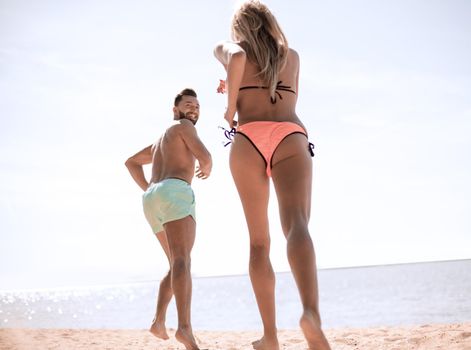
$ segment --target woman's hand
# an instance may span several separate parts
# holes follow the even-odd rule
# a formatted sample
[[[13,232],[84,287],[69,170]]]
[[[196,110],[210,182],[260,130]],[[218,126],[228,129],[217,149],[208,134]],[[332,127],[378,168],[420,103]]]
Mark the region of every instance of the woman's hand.
[[[231,129],[237,126],[237,121],[234,120],[234,118],[236,111],[235,109],[226,108],[224,119],[228,122],[230,130]]]
[[[236,112],[236,109],[228,108],[226,106],[226,110],[224,115],[224,119],[228,122],[229,126],[230,130],[231,129],[237,125],[237,121],[234,121],[234,117]],[[219,93],[223,94],[227,93],[226,86],[226,81],[221,79],[219,81],[219,85],[217,88],[217,93]]]

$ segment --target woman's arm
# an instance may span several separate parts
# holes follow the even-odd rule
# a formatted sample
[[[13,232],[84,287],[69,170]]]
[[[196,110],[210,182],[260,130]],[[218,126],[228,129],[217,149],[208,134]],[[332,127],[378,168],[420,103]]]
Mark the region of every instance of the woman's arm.
[[[291,49],[290,48],[290,53],[291,51],[295,60],[297,69],[296,70],[296,90],[295,88],[296,94],[296,99],[298,99],[299,95],[299,79],[300,65],[300,61],[298,53],[295,50]]]
[[[228,41],[220,41],[216,46],[214,50],[214,54],[217,59],[221,62],[226,70],[227,72],[228,65],[232,55],[233,55],[240,52],[245,52],[242,48],[241,46],[234,42]]]
[[[225,88],[227,93],[227,109],[224,117],[228,122],[231,128],[234,126],[233,121],[236,111],[236,109],[238,94],[245,68],[246,58],[246,53],[238,44],[231,42],[223,42],[218,44],[214,50],[214,53],[217,59],[222,63],[226,70],[227,76],[225,84]]]

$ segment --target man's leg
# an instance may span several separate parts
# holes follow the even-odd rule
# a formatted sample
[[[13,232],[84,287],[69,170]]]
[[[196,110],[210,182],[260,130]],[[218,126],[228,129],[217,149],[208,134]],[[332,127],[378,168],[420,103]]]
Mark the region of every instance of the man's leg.
[[[167,333],[165,324],[167,308],[171,300],[173,293],[171,283],[171,271],[170,268],[165,277],[161,280],[157,300],[157,307],[155,317],[149,331],[157,337],[165,340],[170,338]],[[165,231],[161,231],[156,234],[156,236],[166,255],[170,266],[170,253]]]
[[[191,323],[191,306],[192,284],[190,266],[191,268],[191,259],[190,255],[195,240],[196,224],[192,216],[187,216],[185,218],[169,222],[164,225],[168,242],[171,262],[171,284],[175,298],[178,317],[178,328],[175,335],[177,339],[185,346],[187,350],[197,350],[199,349],[194,338]]]

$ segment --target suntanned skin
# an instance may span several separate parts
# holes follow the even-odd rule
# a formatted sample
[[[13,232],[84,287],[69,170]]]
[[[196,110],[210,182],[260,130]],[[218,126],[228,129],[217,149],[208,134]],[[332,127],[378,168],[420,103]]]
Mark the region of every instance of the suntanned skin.
[[[133,178],[136,182],[145,192],[150,184],[159,182],[167,178],[179,178],[191,184],[193,178],[195,174],[195,160],[198,160],[199,164],[197,168],[196,176],[200,178],[207,178],[211,170],[212,163],[210,154],[199,138],[193,123],[198,121],[199,115],[199,105],[197,99],[191,96],[183,96],[178,106],[174,107],[174,117],[175,121],[155,143],[147,147],[134,155],[127,160],[126,164]],[[149,182],[145,179],[142,165],[152,163],[152,171],[151,178]],[[179,112],[184,113],[187,119],[179,119]]]
[[[204,180],[210,175],[212,166],[211,155],[199,138],[194,125],[199,117],[199,102],[194,96],[183,96],[178,105],[173,108],[174,116],[174,122],[155,143],[145,148],[128,159],[125,164],[134,180],[142,190],[146,191],[149,186],[169,178],[178,178],[191,184],[194,175]],[[169,261],[170,268],[168,274],[161,280],[157,301],[157,308],[154,320],[150,328],[150,332],[160,339],[169,339],[165,325],[166,311],[171,298],[175,295],[178,317],[178,327],[175,336],[188,350],[199,350],[194,338],[190,320],[191,300],[191,288],[192,284],[190,270],[191,259],[190,255],[195,239],[196,223],[191,215],[184,218],[164,224],[164,231],[157,232],[156,235]],[[144,176],[143,165],[152,163],[152,174],[149,182]],[[197,161],[196,172],[195,165]]]
[[[311,205],[312,161],[308,151],[308,142],[305,136],[300,134],[293,134],[286,137],[277,148],[272,159],[272,178],[278,200],[280,217],[283,231],[287,241],[287,254],[291,269],[297,285],[303,307],[300,323],[310,350],[330,350],[330,346],[321,328],[318,300],[317,272],[313,245],[308,229]],[[263,324],[264,332],[262,338],[252,343],[254,350],[280,350],[277,334],[275,306],[275,276],[269,256],[270,250],[270,241],[268,215],[269,187],[269,179],[266,174],[266,164],[251,142],[237,133],[232,144],[230,156],[230,167],[243,207],[250,235],[250,250],[249,273]],[[295,50],[289,49],[287,64],[277,77],[297,93],[282,93],[283,99],[271,104],[269,91],[264,89],[238,90],[243,86],[264,86],[257,76],[259,70],[256,65],[247,59],[242,43],[224,42],[217,45],[214,51],[215,56],[225,67],[227,74],[226,80],[221,80],[217,89],[218,93],[227,93],[227,108],[224,117],[231,128],[234,124],[234,116],[237,111],[239,125],[255,121],[287,121],[296,123],[304,128],[295,111],[298,93],[299,69],[299,57]]]

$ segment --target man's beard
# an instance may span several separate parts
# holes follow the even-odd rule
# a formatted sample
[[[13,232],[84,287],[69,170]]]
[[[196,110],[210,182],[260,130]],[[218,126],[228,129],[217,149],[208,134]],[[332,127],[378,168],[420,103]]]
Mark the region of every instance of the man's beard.
[[[195,125],[196,125],[197,121],[198,120],[194,120],[186,116],[186,114],[180,111],[179,110],[179,115],[180,119],[186,119],[190,121]],[[189,113],[193,113],[191,112],[186,112]]]

